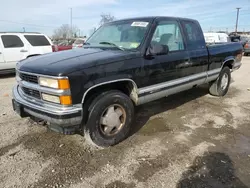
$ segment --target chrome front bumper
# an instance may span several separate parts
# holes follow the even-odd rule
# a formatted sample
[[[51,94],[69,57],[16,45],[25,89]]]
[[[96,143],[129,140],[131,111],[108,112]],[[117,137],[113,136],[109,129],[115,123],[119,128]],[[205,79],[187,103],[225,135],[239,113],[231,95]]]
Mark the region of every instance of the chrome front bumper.
[[[22,93],[21,88],[17,85],[15,86],[14,86],[12,91],[13,95],[13,101],[14,99],[13,106],[16,102],[20,108],[19,110],[21,110],[21,114],[25,114],[25,116],[32,116],[43,120],[50,123],[51,124],[63,126],[67,127],[70,126],[80,125],[82,121],[82,109],[81,105],[65,106],[56,105],[45,103],[35,99],[26,96]]]

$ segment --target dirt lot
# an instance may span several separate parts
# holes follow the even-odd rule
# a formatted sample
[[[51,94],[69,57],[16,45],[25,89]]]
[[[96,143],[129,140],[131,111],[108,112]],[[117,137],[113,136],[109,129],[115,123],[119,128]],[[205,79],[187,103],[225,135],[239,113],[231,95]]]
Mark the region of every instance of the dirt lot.
[[[87,145],[83,137],[78,135],[66,136],[49,131],[45,127],[37,125],[28,119],[21,119],[12,111],[11,100],[11,89],[15,82],[14,76],[0,78],[0,187],[8,188],[13,187],[54,187],[87,188],[97,187],[116,188],[131,187],[142,188],[146,187],[183,188],[203,188],[208,187],[221,188],[225,187],[246,188],[250,186],[250,93],[247,89],[250,88],[250,57],[244,57],[242,69],[233,73],[232,85],[228,94],[222,98],[213,97],[207,94],[207,87],[198,88],[145,105],[138,108],[133,132],[129,138],[117,146],[103,150],[94,148]]]

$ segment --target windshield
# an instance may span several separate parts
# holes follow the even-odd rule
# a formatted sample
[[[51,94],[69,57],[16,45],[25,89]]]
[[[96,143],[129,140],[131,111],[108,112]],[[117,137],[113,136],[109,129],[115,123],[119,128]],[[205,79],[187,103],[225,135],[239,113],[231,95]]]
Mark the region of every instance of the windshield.
[[[110,24],[106,25],[105,25],[100,28],[88,39],[87,44],[96,46],[97,45],[103,44],[108,45],[108,43],[112,44],[118,47],[125,49],[136,49],[141,43],[149,26],[149,22],[141,21],[122,21],[120,22],[114,22]]]

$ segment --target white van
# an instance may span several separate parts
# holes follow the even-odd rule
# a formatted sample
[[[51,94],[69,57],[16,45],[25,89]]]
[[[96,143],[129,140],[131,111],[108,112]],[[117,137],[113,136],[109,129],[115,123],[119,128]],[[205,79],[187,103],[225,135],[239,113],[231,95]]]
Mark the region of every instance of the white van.
[[[21,60],[24,59],[34,56],[43,54],[53,52],[54,47],[51,41],[46,35],[38,33],[20,33],[4,32],[0,32],[0,73],[6,73],[15,71],[16,63]]]
[[[224,43],[231,42],[230,37],[225,33],[214,33],[208,32],[210,33],[204,33],[204,35],[206,43]]]

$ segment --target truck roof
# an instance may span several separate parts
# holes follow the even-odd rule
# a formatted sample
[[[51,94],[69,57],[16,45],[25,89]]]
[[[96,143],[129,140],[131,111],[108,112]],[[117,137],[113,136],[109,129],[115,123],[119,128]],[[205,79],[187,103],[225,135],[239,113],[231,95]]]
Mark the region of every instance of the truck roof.
[[[156,19],[157,18],[162,18],[177,19],[183,20],[194,21],[198,21],[196,20],[187,18],[177,17],[160,16],[159,16],[150,16],[146,17],[134,17],[122,19],[116,20],[112,22],[120,21],[133,20],[147,20],[152,21]]]

